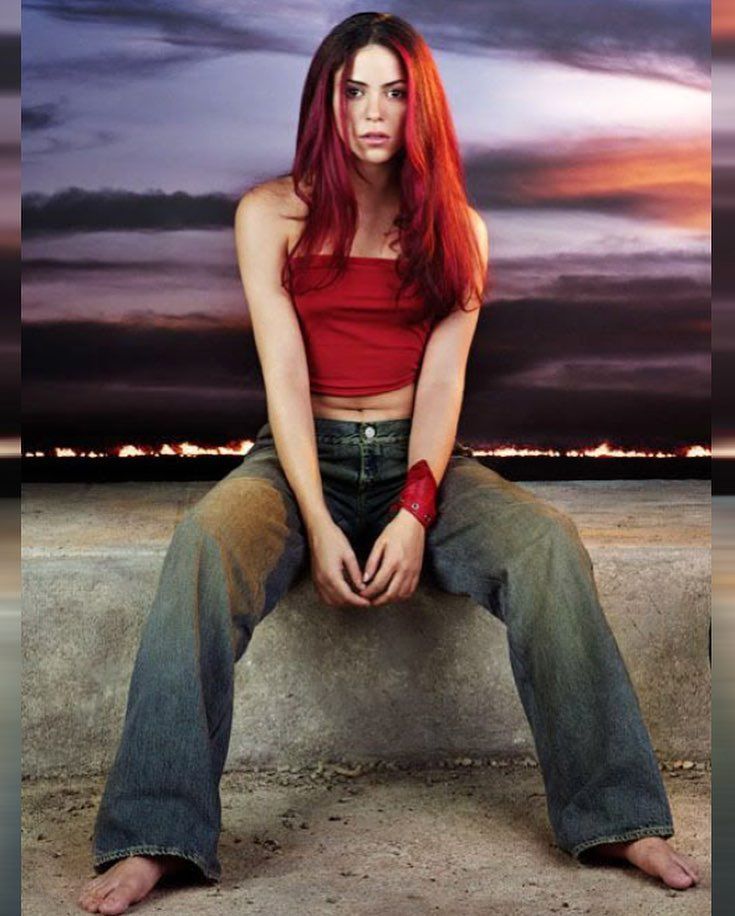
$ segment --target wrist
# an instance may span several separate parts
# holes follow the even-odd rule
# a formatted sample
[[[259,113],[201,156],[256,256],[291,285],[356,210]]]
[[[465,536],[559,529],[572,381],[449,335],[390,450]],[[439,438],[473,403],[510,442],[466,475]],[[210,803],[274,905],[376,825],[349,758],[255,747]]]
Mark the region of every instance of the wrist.
[[[410,518],[412,519],[411,525],[419,525],[422,529],[427,530],[430,524],[424,522],[422,519],[417,516],[416,511],[413,511],[404,505],[398,505],[398,509],[393,518],[401,517]]]
[[[430,467],[425,459],[421,459],[412,465],[408,471],[405,483],[399,497],[391,506],[391,510],[398,511],[402,508],[412,515],[426,528],[430,527],[436,520],[437,484]]]
[[[329,523],[334,522],[326,504],[320,505],[314,505],[304,512],[303,508],[301,512],[305,528],[308,534],[320,528]]]
[[[436,521],[436,513],[424,504],[414,501],[409,501],[403,498],[400,498],[392,505],[397,514],[403,513],[411,516],[419,522],[423,527],[427,529]]]

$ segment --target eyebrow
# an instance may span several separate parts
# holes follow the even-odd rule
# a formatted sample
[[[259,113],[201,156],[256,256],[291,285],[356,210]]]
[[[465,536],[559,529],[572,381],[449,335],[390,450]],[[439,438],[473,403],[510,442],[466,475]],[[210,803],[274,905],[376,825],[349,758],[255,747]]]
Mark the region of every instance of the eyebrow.
[[[381,88],[383,88],[399,83],[406,82],[406,80],[401,78],[396,80],[385,83]],[[367,86],[367,83],[352,79],[349,79],[345,82],[352,83],[362,86]]]

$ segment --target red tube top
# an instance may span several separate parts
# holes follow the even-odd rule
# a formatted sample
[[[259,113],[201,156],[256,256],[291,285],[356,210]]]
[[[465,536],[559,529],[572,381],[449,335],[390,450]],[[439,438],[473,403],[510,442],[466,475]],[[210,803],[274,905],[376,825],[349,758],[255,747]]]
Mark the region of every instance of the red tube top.
[[[308,285],[325,283],[330,270],[331,255],[308,255],[293,258],[294,288],[294,303],[304,339],[312,393],[343,396],[376,394],[400,388],[416,380],[433,321],[431,317],[416,323],[423,302],[418,295],[405,293],[395,304],[400,282],[395,260],[388,258],[351,256],[346,273],[322,289],[298,292],[302,276]]]

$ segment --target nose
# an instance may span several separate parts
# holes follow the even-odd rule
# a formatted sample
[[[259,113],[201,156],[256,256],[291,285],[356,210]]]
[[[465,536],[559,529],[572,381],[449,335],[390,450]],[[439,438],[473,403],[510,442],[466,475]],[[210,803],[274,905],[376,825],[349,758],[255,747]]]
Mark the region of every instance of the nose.
[[[367,117],[369,120],[382,119],[380,101],[380,96],[368,96],[367,107]]]

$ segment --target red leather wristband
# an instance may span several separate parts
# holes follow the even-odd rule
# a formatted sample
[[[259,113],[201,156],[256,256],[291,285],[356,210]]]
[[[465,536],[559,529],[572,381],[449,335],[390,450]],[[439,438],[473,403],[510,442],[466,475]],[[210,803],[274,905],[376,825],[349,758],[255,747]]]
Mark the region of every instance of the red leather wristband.
[[[420,459],[408,471],[405,483],[398,500],[391,505],[389,509],[397,511],[404,508],[416,517],[426,529],[436,520],[436,508],[437,484],[430,467],[425,459]]]

